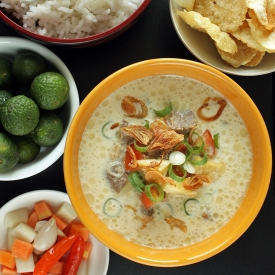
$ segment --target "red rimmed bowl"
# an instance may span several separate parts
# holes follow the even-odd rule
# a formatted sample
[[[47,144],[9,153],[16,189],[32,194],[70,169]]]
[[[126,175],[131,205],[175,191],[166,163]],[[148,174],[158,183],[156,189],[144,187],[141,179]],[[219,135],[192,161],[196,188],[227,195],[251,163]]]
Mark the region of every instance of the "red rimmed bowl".
[[[17,22],[19,21],[17,19],[3,11],[3,8],[0,8],[0,19],[4,22],[9,26],[22,35],[36,42],[47,45],[66,46],[74,47],[93,46],[101,44],[109,41],[115,38],[120,35],[126,31],[138,20],[145,10],[151,1],[152,0],[144,0],[143,2],[133,14],[121,23],[107,30],[100,33],[95,34],[80,38],[57,38],[38,34],[31,31],[25,28]]]

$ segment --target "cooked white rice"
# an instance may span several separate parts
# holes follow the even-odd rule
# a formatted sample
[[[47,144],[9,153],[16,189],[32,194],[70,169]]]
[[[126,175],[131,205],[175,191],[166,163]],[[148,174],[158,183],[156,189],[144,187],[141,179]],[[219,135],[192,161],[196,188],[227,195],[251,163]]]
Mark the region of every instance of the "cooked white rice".
[[[119,24],[133,14],[142,3],[145,0],[1,0],[0,7],[17,18],[24,28],[41,35],[60,38],[81,38],[93,34],[97,34],[107,30]]]

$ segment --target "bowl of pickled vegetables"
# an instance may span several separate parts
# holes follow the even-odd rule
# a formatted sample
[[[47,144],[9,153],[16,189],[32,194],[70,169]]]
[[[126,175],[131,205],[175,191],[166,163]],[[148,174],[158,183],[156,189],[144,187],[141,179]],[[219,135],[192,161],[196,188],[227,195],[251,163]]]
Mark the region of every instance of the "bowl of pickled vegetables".
[[[72,206],[66,193],[50,190],[37,190],[20,195],[7,202],[0,210],[0,219],[1,223],[0,230],[0,274],[18,274],[16,273],[46,274],[50,273],[57,274],[69,274],[73,271],[77,274],[86,275],[94,274],[106,275],[109,261],[109,249],[92,236],[87,228],[82,224]]]

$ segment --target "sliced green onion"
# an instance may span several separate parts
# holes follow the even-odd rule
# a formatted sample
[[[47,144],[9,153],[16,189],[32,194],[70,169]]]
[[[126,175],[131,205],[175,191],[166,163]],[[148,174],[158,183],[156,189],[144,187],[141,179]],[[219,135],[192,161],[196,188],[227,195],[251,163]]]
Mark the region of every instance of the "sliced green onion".
[[[147,184],[149,185],[145,185],[145,193],[150,200],[154,202],[158,202],[162,200],[164,197],[164,192],[162,188],[161,189],[160,185],[156,184]],[[151,189],[151,188],[155,188],[157,190],[158,194],[158,196],[157,197],[152,194]]]
[[[107,136],[105,133],[105,129],[107,125],[111,123],[111,121],[109,121],[105,123],[101,129],[102,135],[107,139],[111,139],[111,137]]]
[[[217,149],[219,149],[219,133],[215,134],[214,134],[213,138],[214,140],[214,144]]]
[[[134,140],[134,146],[137,151],[142,152],[147,152],[148,151],[148,147],[146,146],[138,146],[136,142],[136,140]]]
[[[199,203],[197,199],[191,198],[187,200],[184,203],[184,211],[188,216],[196,214],[198,209]]]
[[[143,191],[144,185],[141,180],[140,181],[139,175],[136,171],[135,173],[129,174],[128,177],[129,180],[134,189],[139,193],[142,193]]]
[[[172,104],[173,103],[169,102],[168,107],[167,105],[164,109],[160,110],[157,110],[153,109],[153,110],[158,117],[164,117],[168,115],[172,110]]]
[[[149,120],[145,120],[145,125],[143,126],[147,129],[151,128],[150,127],[150,123]]]
[[[169,177],[173,179],[174,181],[178,182],[182,182],[185,178],[187,174],[187,171],[184,169],[182,168],[184,167],[180,166],[181,167],[183,172],[183,176],[182,177],[177,175],[173,172],[173,166],[171,163],[169,166],[168,173]]]
[[[114,198],[110,198],[104,203],[103,207],[103,210],[104,214],[105,214],[111,218],[115,218],[115,217],[119,216],[120,213],[122,209],[122,206],[118,200]]]
[[[205,154],[204,152],[203,157],[199,156],[196,156],[196,158],[190,158],[189,161],[191,163],[194,165],[198,165],[197,166],[206,164],[208,160],[208,157],[206,153]]]
[[[145,185],[144,184],[142,180],[141,181],[141,177],[140,173],[136,172],[134,172],[133,174],[132,172],[132,177],[137,186],[141,189],[143,189]]]
[[[191,152],[193,153],[191,154],[199,154],[203,151],[204,147],[204,143],[203,139],[198,133],[194,132],[193,131],[193,135],[199,136],[198,137],[200,140],[200,146],[192,146]]]

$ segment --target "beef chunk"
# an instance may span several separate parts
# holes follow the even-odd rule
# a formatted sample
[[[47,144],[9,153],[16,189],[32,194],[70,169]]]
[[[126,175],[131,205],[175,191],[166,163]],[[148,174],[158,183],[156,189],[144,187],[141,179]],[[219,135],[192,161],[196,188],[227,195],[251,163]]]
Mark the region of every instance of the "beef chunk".
[[[154,212],[154,209],[151,207],[147,209],[148,208],[142,207],[141,210],[142,214],[146,216],[150,216],[149,217],[153,216]]]
[[[151,159],[161,159],[162,156],[163,158],[164,159],[168,159],[169,157],[170,152],[171,154],[171,150],[167,150],[165,151],[158,149],[160,150],[155,150],[148,152],[148,158]]]
[[[123,162],[116,160],[114,162],[110,163],[108,168],[106,172],[107,176],[107,178],[109,181],[111,185],[117,193],[119,193],[125,185],[127,181],[127,175],[125,171]]]
[[[194,114],[190,109],[183,113],[177,112],[176,112],[170,117],[165,120],[166,124],[172,129],[178,133],[183,134],[185,134],[191,130],[197,123],[196,118]]]

